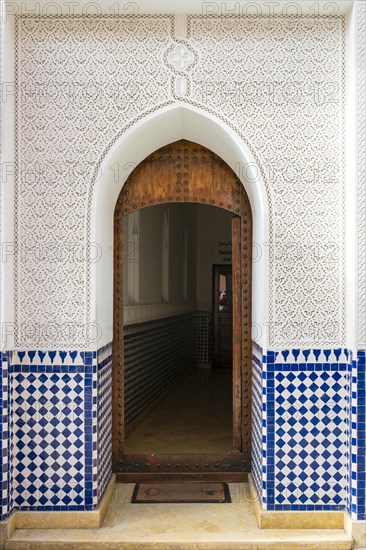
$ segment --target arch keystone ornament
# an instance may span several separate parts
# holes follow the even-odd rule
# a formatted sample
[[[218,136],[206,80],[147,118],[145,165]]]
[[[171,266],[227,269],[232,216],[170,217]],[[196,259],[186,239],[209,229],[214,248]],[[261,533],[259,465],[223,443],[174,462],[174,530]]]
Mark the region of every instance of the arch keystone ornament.
[[[183,70],[185,69],[194,62],[194,56],[184,45],[180,44],[175,47],[175,48],[168,56],[168,63],[173,66],[178,70]]]

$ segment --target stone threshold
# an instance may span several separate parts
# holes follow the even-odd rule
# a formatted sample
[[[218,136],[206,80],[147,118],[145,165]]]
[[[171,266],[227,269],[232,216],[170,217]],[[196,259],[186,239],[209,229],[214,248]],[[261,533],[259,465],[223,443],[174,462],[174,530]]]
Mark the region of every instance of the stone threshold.
[[[205,541],[191,533],[187,535],[183,532],[174,534],[174,540],[167,540],[165,535],[148,537],[142,531],[140,540],[128,540],[120,533],[98,533],[90,529],[85,530],[55,529],[21,529],[15,531],[11,537],[5,543],[4,550],[58,550],[65,549],[86,550],[101,549],[116,550],[120,548],[151,548],[163,550],[167,549],[196,550],[209,548],[218,549],[286,550],[351,550],[354,546],[353,539],[342,530],[264,530],[258,531],[249,529],[245,535],[235,541],[229,532],[228,537],[218,536]]]
[[[86,550],[99,549],[104,550],[131,549],[182,550],[229,549],[284,550],[350,550],[353,546],[352,521],[346,531],[340,521],[340,515],[322,516],[322,528],[308,527],[314,524],[315,518],[305,521],[306,513],[296,513],[296,517],[290,513],[280,514],[276,528],[264,528],[263,524],[274,526],[277,513],[269,515],[260,510],[254,489],[246,484],[231,484],[232,504],[131,504],[132,484],[116,484],[113,477],[99,509],[92,512],[16,512],[7,523],[12,526],[8,530],[1,548],[8,550]],[[291,515],[295,520],[288,529]],[[299,527],[302,516],[303,526]]]

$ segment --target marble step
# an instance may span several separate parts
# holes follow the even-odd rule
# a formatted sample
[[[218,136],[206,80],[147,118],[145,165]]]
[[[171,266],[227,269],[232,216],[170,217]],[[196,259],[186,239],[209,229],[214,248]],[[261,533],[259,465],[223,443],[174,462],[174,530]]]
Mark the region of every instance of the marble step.
[[[254,530],[249,529],[239,537],[237,535],[227,536],[212,533],[208,540],[204,540],[193,533],[162,533],[154,535],[142,532],[127,538],[122,525],[120,529],[17,529],[6,543],[5,550],[118,550],[124,549],[135,550],[146,549],[169,550],[270,550],[351,550],[353,542],[343,530],[333,529],[311,530],[280,529]]]

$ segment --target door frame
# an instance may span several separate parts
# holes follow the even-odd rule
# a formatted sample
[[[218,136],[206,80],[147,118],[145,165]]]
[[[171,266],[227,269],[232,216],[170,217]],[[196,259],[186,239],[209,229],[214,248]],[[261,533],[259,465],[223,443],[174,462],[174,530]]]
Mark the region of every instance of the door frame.
[[[135,168],[120,193],[115,209],[114,284],[113,395],[113,433],[112,437],[113,457],[113,468],[117,475],[117,481],[127,481],[155,479],[187,479],[191,478],[204,480],[223,479],[230,481],[245,480],[250,470],[250,464],[251,352],[251,268],[252,222],[250,204],[244,188],[234,172],[222,159],[206,148],[185,140],[179,140],[154,152]],[[173,181],[174,170],[181,170],[172,157],[171,149],[177,147],[199,148],[201,154],[212,159],[204,165],[212,164],[202,179],[202,166],[195,157],[190,164],[185,164],[192,173],[192,180],[183,182],[188,187],[184,189],[184,202],[204,203],[228,210],[237,216],[232,219],[239,219],[238,232],[241,237],[240,252],[240,279],[246,284],[245,289],[240,283],[240,328],[247,327],[236,339],[236,345],[243,349],[238,357],[241,382],[238,386],[241,396],[246,395],[246,399],[242,398],[240,414],[243,446],[240,450],[235,448],[231,452],[220,454],[176,454],[164,454],[124,455],[119,434],[124,432],[124,391],[120,391],[124,386],[123,327],[123,217],[132,211],[152,205],[183,201],[182,196],[175,196],[177,181]],[[155,156],[160,155],[161,165],[169,174],[168,186],[151,186],[146,190],[146,173],[151,174],[151,163]]]
[[[216,284],[217,268],[229,268],[232,276],[232,377],[232,435],[233,449],[241,452],[243,439],[242,404],[242,398],[241,345],[241,328],[240,324],[241,312],[241,291],[240,280],[236,279],[238,275],[236,267],[236,261],[234,247],[240,246],[240,242],[234,237],[232,240],[233,251],[231,264],[212,264],[212,317],[213,321],[212,325],[213,335],[213,348],[212,367],[215,369],[216,341],[218,318],[217,307],[218,303],[216,291]],[[232,230],[232,236],[235,230],[233,223]]]

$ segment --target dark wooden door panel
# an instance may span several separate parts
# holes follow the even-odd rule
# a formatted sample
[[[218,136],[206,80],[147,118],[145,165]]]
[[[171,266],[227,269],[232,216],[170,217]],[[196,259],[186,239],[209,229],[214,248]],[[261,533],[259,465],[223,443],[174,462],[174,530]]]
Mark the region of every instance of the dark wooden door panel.
[[[244,429],[242,411],[242,339],[242,305],[241,300],[242,272],[241,249],[241,219],[236,216],[232,220],[232,289],[233,311],[232,322],[233,326],[232,331],[233,392],[233,445],[236,450],[242,451],[243,429]]]
[[[235,174],[225,162],[211,151],[198,144],[181,140],[159,149],[150,155],[136,167],[124,185],[119,198],[123,214],[153,205],[174,202],[190,202],[214,205],[237,214],[241,214],[243,201],[249,203],[242,185]]]
[[[216,471],[217,472],[234,471],[239,472],[248,470],[250,463],[241,452],[233,451],[228,453],[194,454],[131,454],[122,458],[118,471],[123,472],[127,472],[131,471],[135,472],[180,473]]]

